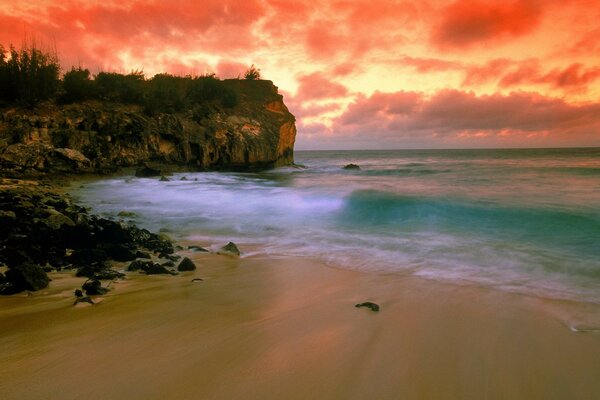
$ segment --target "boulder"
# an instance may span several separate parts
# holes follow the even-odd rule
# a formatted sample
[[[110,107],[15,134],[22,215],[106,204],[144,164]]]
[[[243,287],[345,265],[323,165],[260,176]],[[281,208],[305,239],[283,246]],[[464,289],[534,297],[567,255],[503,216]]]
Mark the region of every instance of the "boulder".
[[[101,249],[92,248],[92,249],[83,248],[83,249],[74,250],[70,257],[67,259],[72,263],[76,265],[88,265],[102,262],[108,259],[109,257],[108,253],[105,250]]]
[[[117,244],[109,243],[110,244],[105,244],[104,248],[106,252],[110,258],[116,261],[131,261],[136,259],[137,257],[135,252],[126,246],[121,244]]]
[[[61,229],[64,225],[73,227],[75,225],[74,221],[70,218],[59,212],[54,209],[50,209],[48,212],[49,216],[45,220],[46,225],[50,227],[51,229],[56,230]]]
[[[217,252],[217,254],[220,254],[234,256],[240,256],[240,251],[236,244],[232,242],[228,242],[226,245],[221,247]]]
[[[196,265],[187,257],[184,257],[177,267],[178,272],[179,271],[193,271],[196,269]]]
[[[6,273],[6,280],[21,291],[25,290],[36,291],[47,287],[50,280],[47,274],[39,265],[26,263],[9,269]]]
[[[49,159],[48,164],[51,169],[59,171],[67,171],[82,172],[91,170],[92,165],[91,161],[80,152],[80,151],[68,148],[55,148],[49,155]]]

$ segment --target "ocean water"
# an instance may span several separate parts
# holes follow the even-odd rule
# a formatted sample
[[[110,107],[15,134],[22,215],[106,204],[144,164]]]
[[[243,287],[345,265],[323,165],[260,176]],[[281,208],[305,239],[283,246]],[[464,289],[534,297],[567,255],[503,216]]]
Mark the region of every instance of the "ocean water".
[[[167,183],[154,178],[116,177],[87,183],[72,192],[77,198],[96,212],[116,219],[121,210],[136,212],[135,223],[153,230],[165,229],[176,239],[192,240],[204,245],[223,244],[230,240],[274,257],[317,257],[337,267],[355,269],[371,273],[407,274],[438,280],[481,285],[538,296],[600,303],[600,148],[580,149],[337,151],[295,152],[296,162],[304,167],[288,167],[259,173],[207,172],[174,174]],[[342,170],[346,163],[360,164],[361,170]]]

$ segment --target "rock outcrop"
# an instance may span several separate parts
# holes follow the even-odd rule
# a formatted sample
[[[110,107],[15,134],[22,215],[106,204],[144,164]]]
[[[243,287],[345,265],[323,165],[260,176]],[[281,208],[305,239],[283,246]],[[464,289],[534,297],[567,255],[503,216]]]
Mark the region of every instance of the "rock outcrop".
[[[171,114],[160,113],[152,116],[147,115],[141,106],[95,101],[64,105],[47,104],[33,109],[11,108],[0,110],[0,171],[7,175],[31,175],[51,173],[107,172],[122,167],[141,166],[150,163],[179,165],[191,170],[214,169],[260,169],[292,164],[296,130],[294,116],[289,112],[275,86],[269,81],[226,80],[225,84],[237,93],[239,101],[235,107],[213,112],[200,119],[190,111]]]

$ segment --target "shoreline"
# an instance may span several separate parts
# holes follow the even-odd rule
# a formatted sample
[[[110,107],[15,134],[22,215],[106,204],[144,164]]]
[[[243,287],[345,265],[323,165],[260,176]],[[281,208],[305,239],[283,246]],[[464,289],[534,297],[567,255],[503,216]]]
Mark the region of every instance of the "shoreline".
[[[597,373],[600,369],[600,334],[572,332],[552,311],[554,305],[538,299],[482,288],[451,285],[413,277],[370,274],[333,268],[311,259],[275,259],[258,255],[239,259],[207,253],[181,252],[199,265],[196,271],[173,276],[151,276],[128,274],[127,280],[116,283],[99,304],[72,307],[72,291],[82,279],[56,272],[50,287],[31,296],[1,297],[0,322],[4,328],[0,345],[0,365],[5,372],[0,383],[4,399],[43,398],[59,390],[62,398],[174,398],[248,398],[390,398],[594,398],[600,395]],[[354,308],[354,304],[370,300],[382,306],[380,312]],[[196,276],[204,281],[190,282]]]

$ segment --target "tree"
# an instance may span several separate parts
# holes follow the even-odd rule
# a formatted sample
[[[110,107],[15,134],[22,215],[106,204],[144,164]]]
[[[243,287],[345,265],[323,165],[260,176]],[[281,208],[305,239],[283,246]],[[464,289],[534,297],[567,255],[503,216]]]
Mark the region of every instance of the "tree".
[[[261,78],[260,69],[256,68],[253,63],[250,68],[245,72],[244,77],[247,80],[258,80]]]
[[[44,52],[33,45],[28,48],[23,48],[18,51],[11,45],[8,60],[4,47],[0,48],[0,83],[2,91],[0,95],[4,100],[17,101],[25,105],[33,106],[41,101],[46,100],[56,95],[60,82],[59,78],[60,68],[56,53]]]

